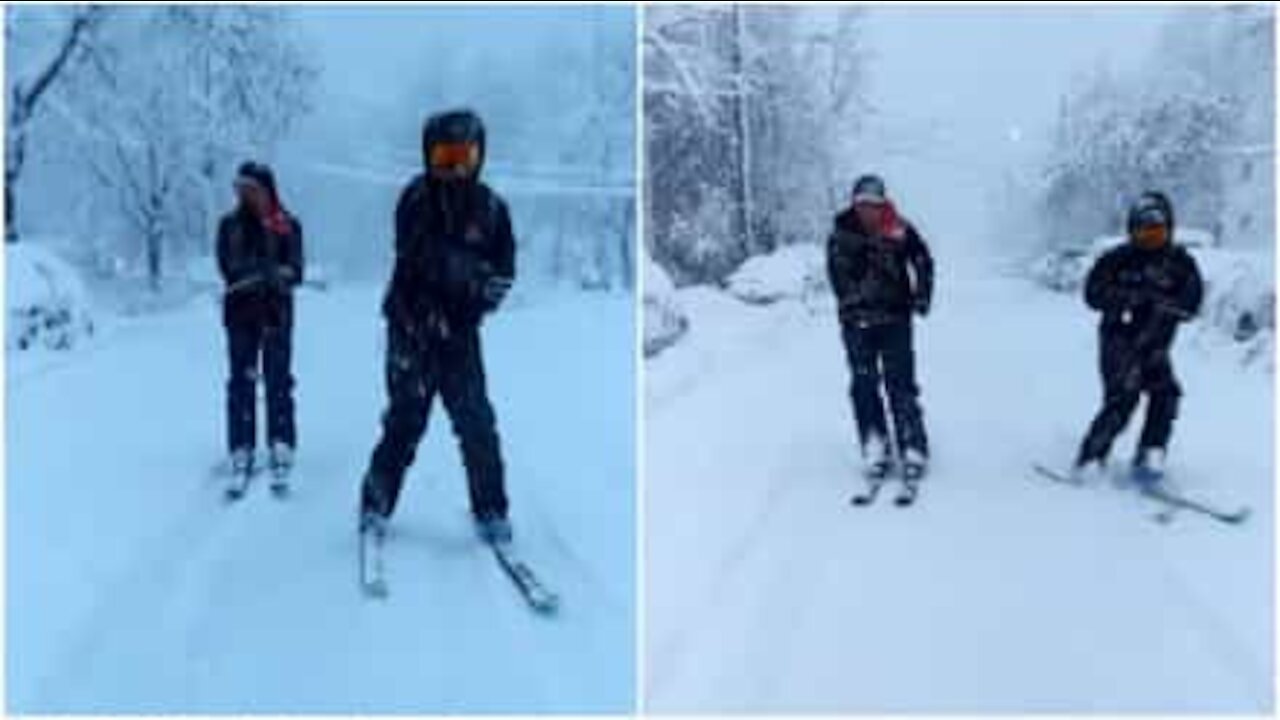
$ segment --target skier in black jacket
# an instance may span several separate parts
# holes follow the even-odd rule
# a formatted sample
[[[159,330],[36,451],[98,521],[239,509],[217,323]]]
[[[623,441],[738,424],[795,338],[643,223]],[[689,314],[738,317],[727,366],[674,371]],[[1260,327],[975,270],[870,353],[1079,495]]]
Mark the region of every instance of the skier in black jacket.
[[[1162,479],[1166,452],[1181,394],[1169,356],[1178,325],[1196,316],[1202,301],[1202,280],[1195,261],[1185,249],[1173,242],[1174,214],[1170,200],[1160,192],[1146,192],[1131,206],[1127,222],[1128,242],[1101,255],[1087,276],[1084,296],[1089,307],[1103,314],[1100,325],[1100,367],[1104,390],[1104,403],[1090,426],[1077,455],[1076,474],[1081,479],[1099,475],[1115,439],[1126,426],[1143,392],[1148,398],[1146,418],[1133,462],[1133,479],[1144,486]]]
[[[252,469],[256,436],[256,408],[255,387],[260,361],[266,388],[267,434],[271,468],[281,483],[293,460],[296,438],[291,362],[293,311],[292,291],[303,279],[302,229],[299,221],[282,207],[273,173],[264,163],[246,162],[239,167],[235,181],[238,203],[236,208],[221,219],[218,227],[216,247],[219,269],[224,283],[223,320],[227,335],[230,372],[227,384],[227,439],[233,470],[239,478]]]
[[[427,425],[430,407],[437,393],[450,415],[466,469],[471,508],[481,539],[493,543],[509,542],[512,536],[495,415],[487,394],[479,331],[482,318],[500,305],[515,277],[515,247],[507,204],[479,179],[485,155],[485,130],[479,118],[467,109],[430,116],[421,135],[425,172],[415,177],[402,192],[395,213],[395,267],[382,307],[389,331],[385,375],[390,404],[383,415],[382,432],[362,484],[361,529],[381,533],[398,500],[405,474]]]
[[[912,314],[927,315],[933,292],[933,262],[927,246],[914,227],[899,216],[887,196],[884,182],[876,175],[865,175],[855,182],[851,207],[838,214],[827,245],[829,279],[837,300],[842,334],[852,377],[851,394],[867,475],[876,479],[885,477],[891,469],[888,424],[880,388],[887,396],[904,477],[912,481],[924,477],[929,449],[918,394],[913,346]]]

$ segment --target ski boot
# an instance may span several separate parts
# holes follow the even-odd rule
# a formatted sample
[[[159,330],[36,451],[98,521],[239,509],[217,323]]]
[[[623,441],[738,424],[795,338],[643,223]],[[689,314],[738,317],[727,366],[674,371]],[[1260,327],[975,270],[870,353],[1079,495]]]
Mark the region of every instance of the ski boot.
[[[508,519],[496,513],[483,513],[475,517],[475,525],[477,534],[482,542],[494,546],[511,544],[513,538],[513,532],[512,527]]]
[[[862,447],[863,467],[863,474],[871,482],[883,481],[889,475],[892,469],[892,461],[890,457],[886,440],[878,435],[871,435]]]
[[[271,445],[269,455],[269,465],[272,474],[271,491],[278,496],[286,495],[289,490],[289,475],[293,465],[294,456],[292,447],[285,443],[276,441]]]
[[[906,483],[916,483],[923,479],[927,471],[927,458],[923,452],[914,448],[908,448],[903,455],[903,478]]]
[[[1131,470],[1130,479],[1141,492],[1149,492],[1161,485],[1165,475],[1165,451],[1161,448],[1145,448],[1138,451]]]
[[[1106,479],[1107,475],[1105,464],[1102,459],[1086,459],[1080,461],[1074,466],[1070,475],[1071,482],[1081,486],[1088,486],[1101,484]]]
[[[232,474],[236,476],[241,476],[251,473],[253,469],[254,454],[252,449],[247,447],[233,450],[230,456],[229,465]]]
[[[361,535],[367,534],[379,540],[385,538],[387,531],[388,520],[385,516],[375,510],[366,507],[361,509],[359,516],[359,525],[358,530]]]
[[[239,448],[232,451],[229,461],[230,474],[229,483],[225,492],[225,498],[229,501],[235,501],[240,499],[246,491],[253,469],[254,454],[252,448]]]

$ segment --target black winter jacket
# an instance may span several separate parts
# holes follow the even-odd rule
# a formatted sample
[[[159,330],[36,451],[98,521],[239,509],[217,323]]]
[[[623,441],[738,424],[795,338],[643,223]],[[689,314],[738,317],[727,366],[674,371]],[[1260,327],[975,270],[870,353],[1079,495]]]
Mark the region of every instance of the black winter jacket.
[[[864,231],[855,212],[850,208],[838,215],[827,245],[827,263],[829,280],[837,299],[841,322],[876,324],[908,319],[913,311],[927,312],[932,298],[934,274],[933,260],[925,242],[911,224],[903,220],[904,232],[901,238],[883,238]]]
[[[478,180],[453,184],[431,180],[421,173],[403,190],[395,212],[395,262],[392,278],[383,302],[384,316],[413,330],[444,320],[452,330],[477,326],[485,314],[497,308],[484,294],[485,284],[494,279],[515,280],[515,247],[508,207],[498,194]]]
[[[1194,259],[1183,247],[1171,244],[1157,250],[1146,250],[1127,243],[1103,253],[1092,267],[1086,279],[1084,293],[1087,306],[1102,313],[1100,331],[1104,340],[1126,340],[1143,343],[1145,352],[1167,351],[1174,340],[1178,323],[1190,319],[1199,311],[1203,296],[1202,279]]]
[[[280,326],[290,326],[293,316],[292,288],[303,281],[304,267],[302,229],[298,219],[286,213],[288,232],[279,234],[269,231],[260,219],[245,208],[239,208],[222,217],[217,230],[216,251],[220,273],[225,284],[223,323],[229,327],[252,323]]]

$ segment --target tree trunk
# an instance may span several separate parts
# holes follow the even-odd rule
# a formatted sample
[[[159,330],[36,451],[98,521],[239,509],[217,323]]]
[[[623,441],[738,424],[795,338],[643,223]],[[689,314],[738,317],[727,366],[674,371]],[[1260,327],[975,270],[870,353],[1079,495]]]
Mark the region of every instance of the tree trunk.
[[[752,202],[750,181],[752,160],[751,155],[749,112],[747,101],[748,92],[744,59],[745,38],[741,5],[735,4],[733,8],[733,51],[732,58],[736,90],[734,96],[734,109],[737,139],[737,152],[738,178],[737,197],[743,243],[748,257],[757,251],[752,224]]]
[[[152,293],[159,293],[161,288],[162,252],[162,237],[159,229],[153,222],[147,231],[146,246],[148,283]]]
[[[4,207],[5,239],[6,243],[16,243],[19,239],[14,221],[15,215],[14,211],[16,174],[6,169],[5,178]]]

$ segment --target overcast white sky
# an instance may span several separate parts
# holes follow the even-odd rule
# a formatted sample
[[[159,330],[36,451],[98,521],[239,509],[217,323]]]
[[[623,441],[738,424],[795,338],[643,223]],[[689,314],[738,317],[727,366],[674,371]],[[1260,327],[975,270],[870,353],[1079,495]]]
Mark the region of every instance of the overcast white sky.
[[[1005,166],[1028,162],[1044,141],[1056,111],[1060,94],[1077,75],[1103,63],[1119,70],[1146,61],[1168,9],[1164,7],[1085,7],[1059,6],[1010,8],[882,7],[871,10],[867,25],[873,57],[870,75],[872,101],[879,111],[867,156],[885,173],[891,188],[921,225],[949,235],[982,233],[989,225],[983,214],[987,193]]]

